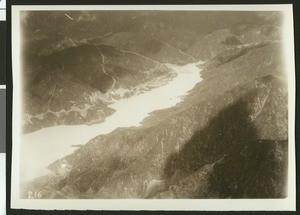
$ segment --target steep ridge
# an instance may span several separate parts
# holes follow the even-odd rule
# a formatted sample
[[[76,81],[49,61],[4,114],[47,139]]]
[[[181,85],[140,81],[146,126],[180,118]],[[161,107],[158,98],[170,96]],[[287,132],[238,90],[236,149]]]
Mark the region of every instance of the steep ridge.
[[[28,185],[24,190],[37,189],[42,190],[46,198],[184,198],[281,198],[285,197],[287,162],[287,87],[282,65],[283,61],[280,53],[281,45],[275,41],[261,46],[254,46],[239,54],[234,51],[225,54],[221,53],[217,64],[204,64],[203,81],[195,86],[180,104],[166,110],[156,111],[144,121],[142,126],[137,128],[120,128],[107,135],[101,135],[93,139],[70,155],[58,160],[49,166],[53,174],[39,179]]]
[[[61,124],[78,124],[104,121],[105,117],[113,113],[113,110],[107,107],[109,103],[116,99],[126,98],[161,85],[172,79],[175,75],[169,68],[162,64],[146,57],[132,53],[122,51],[110,46],[102,45],[91,45],[86,44],[78,46],[67,48],[61,51],[55,52],[46,56],[41,56],[36,58],[33,65],[28,68],[26,72],[30,70],[30,78],[24,76],[25,82],[25,91],[27,94],[25,97],[25,119],[24,132],[30,132],[45,127]]]
[[[204,60],[208,60],[216,56],[225,51],[242,45],[247,46],[257,43],[267,43],[271,41],[281,40],[281,28],[280,17],[276,14],[272,14],[277,17],[273,19],[267,19],[263,24],[250,27],[246,25],[237,26],[237,28],[229,28],[219,29],[214,31],[209,34],[205,35],[198,41],[195,42],[187,52],[193,56],[200,59]]]

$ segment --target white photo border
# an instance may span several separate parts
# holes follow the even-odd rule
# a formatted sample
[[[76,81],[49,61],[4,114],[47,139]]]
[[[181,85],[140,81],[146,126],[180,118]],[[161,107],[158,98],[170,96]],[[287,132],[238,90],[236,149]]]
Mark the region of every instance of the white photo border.
[[[38,5],[22,6],[18,6],[12,5],[11,15],[12,33],[12,62],[14,93],[13,92],[12,143],[12,159],[11,182],[11,209],[18,209],[67,210],[163,210],[174,211],[178,210],[183,211],[249,211],[296,211],[296,199],[295,148],[295,61],[294,57],[293,12],[292,4],[281,4],[279,5],[76,5],[62,5],[58,6],[50,5],[36,6]],[[289,120],[288,153],[288,197],[284,199],[197,199],[171,200],[165,199],[161,200],[127,199],[102,200],[80,199],[69,200],[65,199],[54,200],[42,199],[19,199],[20,134],[21,116],[20,108],[22,103],[22,99],[19,92],[22,84],[21,75],[21,68],[20,49],[21,45],[20,26],[20,21],[19,12],[26,10],[35,11],[68,10],[151,10],[178,11],[212,11],[216,10],[227,11],[281,11],[284,15],[284,45],[283,49],[285,61],[285,70],[288,74],[288,122]]]

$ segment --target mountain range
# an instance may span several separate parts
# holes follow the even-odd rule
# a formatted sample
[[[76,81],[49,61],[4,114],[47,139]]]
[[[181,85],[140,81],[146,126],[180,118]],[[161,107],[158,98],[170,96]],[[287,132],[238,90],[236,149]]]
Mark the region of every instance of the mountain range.
[[[33,189],[43,190],[44,198],[280,198],[286,197],[288,153],[288,137],[287,80],[282,52],[281,23],[281,14],[277,12],[171,12],[161,11],[85,12],[64,11],[60,12],[24,12],[23,26],[25,30],[24,54],[25,106],[24,133],[31,132],[46,127],[61,124],[79,124],[100,122],[115,111],[107,106],[115,100],[133,96],[168,82],[176,75],[166,64],[174,64],[181,65],[201,61],[201,80],[176,106],[166,109],[154,111],[145,119],[140,127],[120,128],[106,135],[99,135],[67,156],[54,161],[48,168],[53,174],[41,177],[26,186],[23,193]]]

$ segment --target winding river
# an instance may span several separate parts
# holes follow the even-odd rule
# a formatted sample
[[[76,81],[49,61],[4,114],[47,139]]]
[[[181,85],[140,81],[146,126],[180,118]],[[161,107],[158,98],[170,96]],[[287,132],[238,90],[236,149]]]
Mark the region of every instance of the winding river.
[[[54,161],[71,153],[76,149],[71,145],[81,145],[86,143],[93,138],[99,135],[109,133],[119,127],[124,127],[139,126],[144,118],[148,116],[150,112],[171,107],[175,105],[182,100],[182,96],[186,95],[188,91],[192,89],[197,83],[201,81],[200,70],[197,65],[201,63],[193,63],[182,66],[168,65],[178,74],[175,78],[166,84],[162,86],[126,99],[119,100],[109,106],[117,111],[111,116],[107,117],[105,121],[99,124],[89,125],[63,125],[44,128],[34,132],[22,136],[21,159],[21,183],[31,180],[49,173],[46,167]]]

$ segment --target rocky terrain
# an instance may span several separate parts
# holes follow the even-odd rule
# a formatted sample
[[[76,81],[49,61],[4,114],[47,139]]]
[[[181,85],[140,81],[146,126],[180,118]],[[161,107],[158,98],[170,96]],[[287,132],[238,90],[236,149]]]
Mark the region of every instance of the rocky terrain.
[[[71,47],[58,51],[46,56],[40,56],[29,62],[35,62],[29,67],[35,69],[30,71],[30,79],[26,81],[25,90],[25,132],[33,131],[44,127],[62,124],[78,124],[98,122],[104,121],[105,117],[113,113],[113,109],[106,106],[117,99],[126,98],[161,85],[173,78],[175,74],[163,64],[136,54],[117,49],[111,46],[103,45],[97,45],[83,44],[75,47]]]
[[[101,122],[114,111],[107,106],[113,101],[135,95],[168,82],[175,74],[163,64],[168,63],[182,65],[200,60],[205,61],[228,49],[259,41],[266,41],[280,39],[279,29],[280,23],[279,13],[270,12],[267,16],[262,13],[244,12],[192,12],[128,11],[111,12],[107,11],[98,12],[94,11],[72,11],[50,12],[22,12],[23,45],[24,103],[23,132],[28,133],[46,127],[63,124],[88,124]],[[177,19],[177,17],[185,17],[185,19]],[[218,20],[213,19],[218,16]]]
[[[48,58],[60,65],[63,54],[78,60],[66,65],[72,73],[71,80],[78,80],[77,85],[87,84],[91,89],[106,93],[117,87],[133,87],[142,80],[147,84],[155,77],[171,77],[172,73],[165,67],[163,63],[187,63],[201,60],[206,62],[200,66],[202,81],[196,85],[180,103],[169,109],[155,111],[143,121],[142,127],[119,128],[109,134],[97,136],[71,154],[52,163],[48,168],[54,173],[42,177],[27,185],[24,190],[25,195],[28,190],[42,190],[44,198],[285,198],[288,152],[288,136],[287,83],[281,51],[282,43],[280,35],[280,16],[273,12],[261,14],[244,13],[233,16],[215,12],[211,14],[207,12],[200,15],[191,13],[187,19],[194,24],[188,25],[182,20],[177,22],[178,30],[185,29],[185,38],[181,39],[176,35],[166,43],[164,39],[167,35],[176,32],[172,18],[166,18],[164,14],[144,13],[139,15],[149,21],[149,25],[161,26],[165,33],[160,28],[149,37],[142,39],[149,28],[142,19],[144,32],[125,32],[111,33],[103,39],[96,38],[97,45],[83,44],[39,57],[46,63]],[[89,62],[96,58],[98,70],[102,71],[99,76],[92,73],[93,69],[86,71],[83,78],[76,51],[83,48],[87,49],[82,60]],[[144,54],[139,63],[126,67],[130,57],[138,58],[131,52]],[[69,72],[59,71],[55,78],[65,80]],[[126,79],[116,71],[115,67],[126,68]],[[95,109],[109,112],[102,100]],[[201,32],[192,20],[197,20],[204,26]],[[145,71],[157,68],[152,71],[155,75],[145,75]],[[103,65],[107,68],[109,76],[103,73]],[[140,75],[139,81],[134,80],[135,75]],[[81,95],[88,95],[90,91],[83,91]],[[215,25],[203,25],[206,21]],[[80,94],[76,94],[76,98],[79,102]],[[139,73],[134,67],[142,68]],[[107,64],[103,63],[102,59],[106,59]],[[62,103],[55,107],[63,107]],[[131,77],[130,71],[135,71]],[[94,79],[89,79],[89,73]],[[170,56],[166,53],[175,53]],[[237,15],[242,18],[235,19]]]

